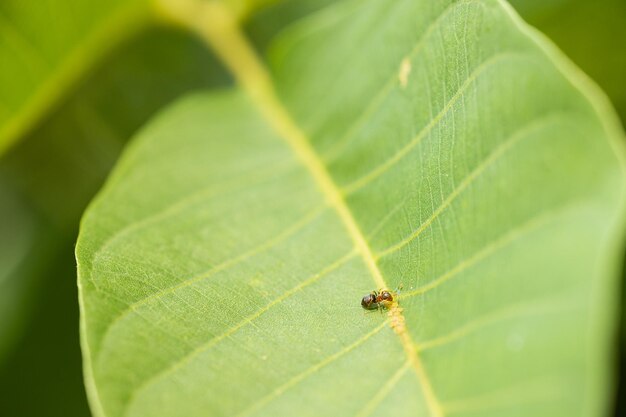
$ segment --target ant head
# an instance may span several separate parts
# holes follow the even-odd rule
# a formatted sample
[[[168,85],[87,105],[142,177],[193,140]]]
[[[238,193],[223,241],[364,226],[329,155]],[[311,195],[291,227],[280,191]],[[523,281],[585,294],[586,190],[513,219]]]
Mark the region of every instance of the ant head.
[[[382,301],[390,302],[393,301],[393,296],[390,291],[384,290],[379,294],[378,298]]]

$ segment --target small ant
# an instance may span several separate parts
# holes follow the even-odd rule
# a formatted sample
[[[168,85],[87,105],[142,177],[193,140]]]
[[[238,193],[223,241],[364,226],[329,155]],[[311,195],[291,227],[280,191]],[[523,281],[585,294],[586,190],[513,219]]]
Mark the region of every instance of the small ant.
[[[379,309],[381,310],[385,309],[389,309],[392,305],[394,301],[393,293],[386,289],[382,289],[378,291],[372,291],[366,295],[362,299],[361,304],[364,309],[371,310]]]

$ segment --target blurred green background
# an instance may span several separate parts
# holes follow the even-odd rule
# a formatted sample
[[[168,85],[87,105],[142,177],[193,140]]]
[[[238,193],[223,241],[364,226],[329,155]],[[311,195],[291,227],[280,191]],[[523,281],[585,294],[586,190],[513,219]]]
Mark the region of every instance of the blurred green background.
[[[203,88],[218,88],[231,82],[225,71],[206,48],[190,35],[173,29],[152,28],[131,39],[105,58],[70,91],[51,113],[0,159],[0,291],[0,416],[88,416],[89,412],[83,388],[79,342],[75,266],[73,250],[81,213],[105,179],[125,143],[156,111],[186,92]],[[626,0],[512,0],[513,4],[524,18],[542,31],[608,93],[622,120],[626,122]],[[247,20],[246,28],[262,53],[271,37],[292,21],[331,2],[327,0],[282,1],[266,8]],[[616,377],[619,381],[615,404],[616,416],[626,415],[626,332],[616,333]]]

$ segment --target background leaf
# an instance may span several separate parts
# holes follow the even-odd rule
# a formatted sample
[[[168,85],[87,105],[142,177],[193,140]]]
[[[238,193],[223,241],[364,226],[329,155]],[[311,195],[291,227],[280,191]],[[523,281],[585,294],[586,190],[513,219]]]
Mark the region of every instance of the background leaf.
[[[3,181],[0,185],[0,229],[4,232],[0,241],[0,360],[11,348],[13,343],[26,319],[29,303],[29,296],[35,286],[34,277],[42,271],[37,271],[36,262],[31,262],[31,255],[44,252],[38,246],[48,246],[44,243],[35,238],[37,230],[46,229],[35,215],[28,210],[26,204]]]
[[[149,19],[148,7],[150,3],[144,0],[126,0],[103,1],[45,0],[34,7],[31,3],[18,0],[4,0],[0,6],[0,54],[3,58],[3,64],[0,70],[0,83],[3,87],[0,94],[0,151],[4,150],[13,142],[25,135],[54,104],[104,55],[131,33],[140,30]]]
[[[626,56],[623,52],[621,40],[626,39],[626,2],[619,0],[599,0],[592,2],[581,0],[511,0],[512,4],[528,22],[542,31],[563,50],[566,54],[601,86],[611,99],[623,121],[626,120],[626,79],[623,75],[626,71]]]
[[[92,409],[97,416],[144,415],[366,415],[381,412],[392,415],[597,416],[605,410],[617,259],[616,234],[622,223],[624,177],[618,124],[600,94],[556,52],[517,19],[503,3],[491,1],[428,2],[339,2],[288,30],[272,47],[272,71],[278,98],[235,33],[206,32],[252,94],[247,96],[236,89],[190,97],[174,106],[141,132],[84,218],[77,249],[83,314],[83,348]],[[380,285],[404,287],[399,308],[391,316],[364,313],[358,303],[363,294]]]
[[[104,60],[106,64],[86,78],[38,128],[8,151],[0,161],[0,180],[3,185],[0,206],[1,247],[12,251],[1,251],[0,267],[12,273],[1,278],[2,312],[0,326],[0,361],[0,414],[18,416],[83,416],[88,414],[82,378],[78,331],[78,308],[76,300],[75,264],[73,253],[79,218],[85,206],[102,183],[128,137],[156,111],[186,91],[220,86],[229,82],[224,72],[206,48],[187,34],[173,29],[154,29],[140,34]]]

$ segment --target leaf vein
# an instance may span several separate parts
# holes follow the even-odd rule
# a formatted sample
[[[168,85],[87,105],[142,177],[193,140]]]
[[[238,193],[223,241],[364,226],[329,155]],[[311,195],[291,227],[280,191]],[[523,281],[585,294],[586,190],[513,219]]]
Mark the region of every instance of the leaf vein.
[[[260,409],[272,401],[276,399],[311,375],[332,363],[360,346],[383,329],[389,321],[385,320],[371,331],[349,345],[331,355],[328,356],[323,360],[314,365],[303,372],[297,375],[281,386],[277,388],[269,394],[236,415],[236,417],[243,417],[251,414]]]
[[[188,209],[198,203],[204,203],[222,195],[226,192],[238,191],[247,187],[259,184],[278,175],[284,174],[282,170],[291,167],[291,162],[277,169],[276,164],[266,170],[256,172],[253,177],[253,181],[249,181],[250,176],[247,172],[243,175],[238,175],[230,180],[222,181],[218,187],[212,186],[206,187],[191,194],[179,200],[159,211],[138,221],[129,224],[123,227],[114,233],[96,249],[94,251],[93,259],[96,260],[116,241],[146,227],[146,226],[156,224],[164,220],[177,215]],[[241,181],[241,179],[246,179],[246,181]]]
[[[445,410],[449,413],[457,413],[482,411],[492,409],[515,406],[519,407],[524,405],[533,404],[537,404],[566,398],[566,391],[563,387],[567,379],[560,375],[548,375],[522,382],[516,384],[499,390],[494,393],[485,394],[463,399],[455,400],[444,403]]]
[[[483,61],[467,78],[451,98],[435,117],[432,118],[426,126],[419,131],[417,135],[402,148],[384,162],[354,181],[342,187],[343,193],[347,195],[354,193],[366,185],[386,172],[407,155],[427,136],[452,109],[462,96],[484,72],[499,62],[507,59],[524,57],[527,54],[519,52],[500,52]]]
[[[456,329],[446,334],[427,341],[417,343],[416,348],[421,352],[431,349],[447,345],[483,328],[503,321],[538,315],[564,312],[580,306],[576,302],[579,298],[560,296],[558,300],[550,299],[533,300],[529,303],[515,305],[489,313],[468,322]]]
[[[220,272],[263,252],[284,241],[294,235],[307,225],[317,218],[328,206],[322,206],[312,211],[307,216],[295,223],[273,238],[234,258],[224,261],[211,269],[201,274],[164,289],[131,304],[110,322],[104,332],[102,339],[104,342],[114,326],[119,322],[134,312],[143,305],[158,300],[167,295],[206,279],[218,272]],[[94,352],[96,362],[99,354]]]
[[[197,347],[185,355],[169,365],[169,366],[143,382],[138,387],[133,390],[127,403],[128,408],[137,394],[158,381],[180,369],[191,362],[196,357],[205,352],[223,340],[232,335],[245,326],[251,324],[265,313],[298,292],[315,283],[321,279],[342,266],[356,255],[356,251],[354,250],[346,255],[335,261],[296,286],[290,289],[257,311],[246,317],[236,324],[203,344]]]
[[[440,286],[457,275],[468,269],[474,265],[487,258],[494,253],[542,226],[547,223],[556,216],[558,210],[548,210],[526,221],[522,224],[515,228],[510,230],[505,234],[499,238],[489,243],[469,257],[463,260],[454,267],[441,275],[427,284],[421,287],[403,294],[402,297],[404,299],[423,294]]]
[[[411,366],[411,363],[408,359],[385,383],[366,405],[356,414],[356,417],[369,417],[373,413],[376,408],[396,385],[405,373]]]
[[[447,209],[455,199],[488,169],[492,165],[509,150],[520,141],[530,136],[533,131],[538,130],[555,121],[564,117],[567,113],[556,112],[535,120],[519,129],[515,132],[506,140],[502,143],[470,173],[459,184],[425,222],[422,223],[413,233],[379,253],[375,255],[379,259],[397,251],[415,239],[437,219],[441,213]]]
[[[394,68],[394,72],[389,76],[388,80],[369,103],[366,108],[356,120],[347,128],[345,133],[326,151],[323,157],[324,161],[330,162],[336,159],[351,141],[356,133],[365,125],[370,118],[382,104],[384,100],[392,90],[394,86],[398,85],[397,72]],[[475,0],[453,2],[445,8],[435,20],[431,23],[418,40],[407,56],[411,61],[418,57],[421,50],[432,33],[439,28],[447,16],[463,6],[473,5],[484,6],[483,4]]]

